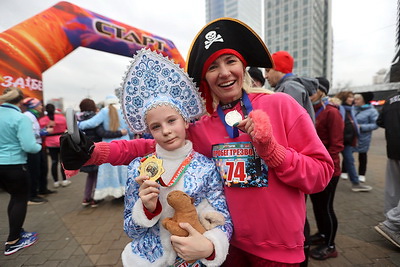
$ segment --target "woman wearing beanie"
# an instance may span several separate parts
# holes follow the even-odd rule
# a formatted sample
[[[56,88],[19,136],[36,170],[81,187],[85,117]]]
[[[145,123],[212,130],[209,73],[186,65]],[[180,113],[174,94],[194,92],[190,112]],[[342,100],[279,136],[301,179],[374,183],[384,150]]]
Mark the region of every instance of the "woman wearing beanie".
[[[355,117],[357,121],[359,129],[360,135],[359,133],[358,144],[355,148],[355,152],[358,152],[358,158],[359,164],[358,173],[360,182],[365,182],[366,180],[365,176],[367,167],[367,153],[369,149],[370,144],[372,135],[372,131],[378,129],[378,126],[376,122],[378,117],[378,112],[370,102],[373,100],[374,94],[371,92],[366,92],[359,94],[355,94],[354,99]]]
[[[319,84],[317,92],[310,97],[314,107],[316,117],[316,121],[315,125],[317,133],[322,142],[328,151],[334,163],[335,168],[331,179],[328,185],[323,191],[314,194],[310,194],[310,198],[312,202],[315,220],[317,227],[317,232],[310,237],[311,245],[316,245],[318,246],[310,250],[310,257],[319,260],[324,260],[333,257],[337,257],[338,254],[335,247],[335,238],[338,226],[337,220],[333,206],[336,188],[338,183],[341,170],[340,163],[340,152],[344,149],[343,139],[344,122],[339,110],[340,101],[337,99],[329,99],[328,94],[330,85],[328,80],[323,77],[317,77]]]
[[[222,266],[298,266],[304,259],[304,225],[306,214],[305,194],[315,193],[323,190],[330,180],[333,170],[333,162],[326,149],[318,137],[308,113],[289,95],[251,87],[251,79],[246,70],[247,65],[265,68],[273,68],[274,64],[267,48],[259,36],[243,22],[230,18],[220,18],[209,23],[196,35],[189,52],[186,68],[188,74],[198,86],[206,105],[207,114],[189,125],[187,138],[193,143],[193,149],[215,160],[224,183],[224,190],[234,227],[227,258]],[[110,143],[96,143],[88,163],[100,164],[106,162],[114,164],[128,164],[137,157],[154,152],[155,140],[143,139],[136,139],[128,141],[121,140]],[[215,251],[187,251],[182,243],[194,242],[190,237],[172,237],[173,245],[178,254],[185,260],[214,257]],[[137,85],[134,79],[125,81],[121,101],[126,114],[132,109],[142,104],[130,97]],[[146,82],[161,91],[164,87],[148,75]],[[185,83],[177,82],[175,92],[185,97]],[[82,160],[76,161],[72,157],[64,165],[83,164]],[[139,122],[133,118],[129,122],[133,128]],[[66,153],[73,151],[67,147],[69,137],[66,135]],[[186,230],[190,227],[182,225]]]
[[[26,168],[27,158],[27,153],[36,153],[41,150],[41,146],[36,142],[31,123],[28,117],[22,114],[20,109],[24,97],[21,90],[16,88],[6,88],[0,98],[0,132],[0,187],[5,191],[11,195],[7,210],[9,226],[10,227],[4,252],[5,255],[10,255],[22,249],[32,245],[37,241],[37,233],[33,232],[25,232],[23,226],[27,211],[27,204],[29,197],[29,175]]]

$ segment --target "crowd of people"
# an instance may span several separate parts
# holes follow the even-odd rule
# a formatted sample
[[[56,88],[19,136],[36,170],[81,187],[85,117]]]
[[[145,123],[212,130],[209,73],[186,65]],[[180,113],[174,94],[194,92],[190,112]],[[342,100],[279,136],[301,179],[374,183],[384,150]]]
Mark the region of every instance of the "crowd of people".
[[[71,182],[67,179],[80,171],[88,174],[81,205],[96,207],[100,201],[110,197],[124,200],[124,231],[132,239],[121,254],[124,266],[185,266],[195,263],[199,266],[307,266],[309,256],[319,261],[338,256],[335,241],[338,224],[334,208],[335,191],[340,177],[350,179],[352,192],[368,192],[373,188],[366,184],[367,158],[372,132],[380,126],[385,128],[388,142],[388,160],[385,197],[386,220],[374,228],[399,248],[399,182],[392,178],[399,174],[398,141],[398,96],[391,98],[380,115],[370,103],[374,96],[372,92],[357,94],[347,90],[329,97],[330,83],[325,77],[305,78],[293,74],[294,58],[285,50],[271,54],[259,36],[245,24],[235,19],[221,18],[208,23],[199,31],[190,48],[185,72],[159,53],[144,49],[136,53],[118,95],[107,95],[103,108],[98,109],[93,99],[82,99],[77,116],[81,142],[76,143],[66,131],[66,118],[51,104],[47,104],[44,115],[42,101],[31,97],[25,98],[19,89],[8,87],[0,98],[0,127],[7,130],[0,133],[0,181],[1,187],[11,195],[8,212],[10,230],[4,255],[10,255],[37,242],[37,233],[23,230],[28,204],[39,204],[47,202],[46,196],[58,192],[47,187],[47,157],[51,158],[51,174],[54,180],[53,187],[68,186]],[[181,236],[169,233],[163,221],[175,213],[168,201],[169,194],[177,190],[181,191],[190,198],[200,218],[206,217],[205,221],[215,223],[209,216],[218,216],[219,222],[201,232],[185,222],[177,225],[188,234]],[[308,197],[312,203],[317,232],[310,234],[306,210]],[[59,180],[60,156],[64,169]],[[358,173],[353,154],[358,153]],[[143,171],[146,163],[151,165],[151,171]],[[263,88],[266,80],[272,90]],[[17,123],[3,118],[13,117]],[[136,138],[147,134],[150,138]]]

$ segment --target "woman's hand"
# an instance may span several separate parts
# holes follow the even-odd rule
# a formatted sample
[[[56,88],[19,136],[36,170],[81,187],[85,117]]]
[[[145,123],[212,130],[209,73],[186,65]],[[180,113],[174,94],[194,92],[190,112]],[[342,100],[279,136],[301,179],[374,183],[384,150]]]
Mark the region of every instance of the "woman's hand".
[[[139,190],[139,196],[141,199],[143,204],[147,210],[151,213],[155,211],[157,204],[159,193],[159,189],[160,185],[157,182],[149,180],[149,176],[139,176],[134,180],[140,185]]]
[[[242,120],[238,123],[234,125],[236,127],[243,132],[248,133],[246,134],[252,135],[252,133],[254,129],[254,124],[253,120],[249,117],[246,118]]]
[[[187,261],[192,261],[209,257],[214,251],[214,246],[212,242],[196,230],[188,223],[180,223],[179,226],[189,232],[189,234],[187,237],[171,236],[171,241],[172,245],[178,256]]]
[[[278,166],[282,163],[286,156],[286,148],[285,148],[277,142],[273,134],[273,131],[269,116],[261,110],[253,110],[249,115],[249,117],[241,121],[237,125],[233,125],[251,136],[253,145],[255,146],[258,155],[264,159],[268,166],[273,168]]]

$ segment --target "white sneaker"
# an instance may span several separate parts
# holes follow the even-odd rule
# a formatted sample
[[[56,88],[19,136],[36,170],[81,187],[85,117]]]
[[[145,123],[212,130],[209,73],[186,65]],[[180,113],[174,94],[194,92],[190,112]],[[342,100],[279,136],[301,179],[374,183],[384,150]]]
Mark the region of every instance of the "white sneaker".
[[[348,179],[348,174],[346,173],[341,173],[340,177],[343,179]]]
[[[63,180],[61,183],[62,186],[65,187],[71,184],[71,181],[69,180]]]
[[[365,176],[363,175],[359,175],[359,181],[364,183],[366,180]]]
[[[357,192],[367,192],[372,190],[372,187],[371,186],[358,184],[359,185],[352,185],[352,191]]]
[[[53,186],[55,187],[53,188],[58,188],[60,185],[61,184],[57,181],[58,182],[54,182]]]

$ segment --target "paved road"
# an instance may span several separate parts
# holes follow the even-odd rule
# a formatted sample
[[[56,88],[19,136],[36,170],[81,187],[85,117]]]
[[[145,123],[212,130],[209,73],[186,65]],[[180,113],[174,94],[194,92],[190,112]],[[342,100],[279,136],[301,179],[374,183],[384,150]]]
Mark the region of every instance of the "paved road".
[[[59,189],[58,193],[47,197],[49,202],[43,205],[29,206],[24,228],[29,231],[36,231],[40,234],[38,243],[9,256],[4,256],[4,246],[0,247],[0,267],[36,266],[121,266],[120,254],[124,247],[129,241],[122,229],[123,202],[116,200],[109,200],[102,202],[97,208],[81,207],[81,201],[85,179],[83,173],[71,179],[72,183],[69,187]],[[400,250],[375,232],[373,226],[384,219],[383,212],[383,192],[386,155],[384,133],[382,129],[374,131],[369,157],[367,176],[367,183],[374,187],[373,191],[366,193],[358,193],[352,192],[350,182],[345,180],[340,181],[337,190],[335,201],[335,206],[339,222],[339,227],[336,242],[339,253],[338,258],[321,261],[310,260],[309,267],[320,266],[400,266]],[[0,191],[0,240],[7,240],[8,226],[6,212],[9,194]],[[312,229],[315,230],[315,224],[309,202],[309,219]]]

